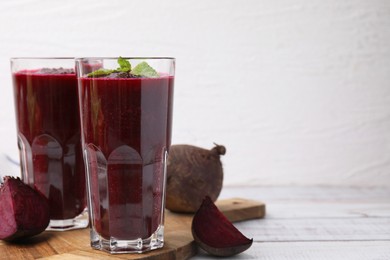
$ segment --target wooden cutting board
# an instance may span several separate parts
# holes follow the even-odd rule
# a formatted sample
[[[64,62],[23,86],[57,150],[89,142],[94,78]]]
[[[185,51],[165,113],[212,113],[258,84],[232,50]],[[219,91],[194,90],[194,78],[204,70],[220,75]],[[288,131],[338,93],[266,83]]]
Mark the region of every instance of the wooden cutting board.
[[[101,251],[90,248],[89,229],[84,229],[62,232],[52,232],[46,231],[24,243],[17,244],[0,241],[0,259],[53,259],[57,260],[68,259],[78,259],[82,260],[95,259],[145,259],[149,260],[154,259],[162,260],[181,259],[187,259],[197,254],[197,247],[193,239],[191,232],[191,223],[193,215],[189,214],[176,214],[166,210],[165,225],[165,243],[163,248],[142,254],[116,254],[114,255]],[[233,199],[219,200],[216,204],[229,220],[234,222],[257,218],[262,218],[265,214],[265,204],[261,202],[238,198]]]

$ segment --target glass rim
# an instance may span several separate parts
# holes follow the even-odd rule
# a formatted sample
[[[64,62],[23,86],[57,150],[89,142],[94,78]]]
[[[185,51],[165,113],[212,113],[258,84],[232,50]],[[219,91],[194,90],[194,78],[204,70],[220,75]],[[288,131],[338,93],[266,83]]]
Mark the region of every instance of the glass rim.
[[[150,57],[144,56],[119,56],[115,57],[76,57],[75,59],[76,61],[95,60],[116,60],[120,57],[124,59],[135,60],[175,60],[175,58],[173,57],[156,57],[148,56]]]
[[[76,60],[74,61],[81,60],[93,60],[97,59],[110,60],[116,60],[120,57],[71,57],[67,57],[63,56],[65,57],[11,57],[10,60]],[[154,57],[148,56],[150,57],[144,56],[125,56],[127,57],[122,57],[123,59],[138,60],[175,60],[175,58],[173,57]]]
[[[10,60],[61,60],[59,59],[68,60],[73,60],[76,58],[74,57],[11,57]]]

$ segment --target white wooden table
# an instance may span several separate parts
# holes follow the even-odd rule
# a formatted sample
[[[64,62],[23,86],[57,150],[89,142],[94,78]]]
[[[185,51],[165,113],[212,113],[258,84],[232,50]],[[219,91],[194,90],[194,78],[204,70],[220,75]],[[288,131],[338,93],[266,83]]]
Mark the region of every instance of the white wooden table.
[[[317,259],[336,260],[340,259],[363,260],[390,260],[390,188],[318,187],[224,187],[221,198],[241,197],[257,199],[266,203],[267,213],[264,219],[245,221],[234,225],[248,237],[255,239],[252,247],[245,252],[234,257],[234,259],[268,259],[272,260]],[[221,259],[211,257],[202,251],[194,259]]]
[[[255,239],[252,247],[243,253],[232,258],[236,259],[303,260],[309,259],[322,260],[390,260],[390,188],[316,187],[224,187],[220,198],[226,198],[241,197],[259,200],[265,202],[267,210],[266,217],[262,219],[234,223],[246,236]],[[6,161],[4,156],[0,156],[0,174],[6,175],[18,172],[18,168]],[[222,259],[211,257],[201,250],[198,256],[191,258],[195,260],[208,259]]]

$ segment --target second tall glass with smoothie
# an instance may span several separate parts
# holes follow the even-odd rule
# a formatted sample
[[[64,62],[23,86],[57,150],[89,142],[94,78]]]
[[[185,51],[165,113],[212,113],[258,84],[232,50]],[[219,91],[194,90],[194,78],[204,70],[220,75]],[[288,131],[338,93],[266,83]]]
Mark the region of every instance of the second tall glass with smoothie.
[[[87,217],[82,215],[86,213],[85,169],[81,147],[80,124],[78,100],[77,80],[74,68],[74,58],[13,58],[11,62],[16,116],[22,175],[23,181],[36,188],[48,198],[50,210],[50,219],[49,230],[65,230],[85,227],[89,224]]]

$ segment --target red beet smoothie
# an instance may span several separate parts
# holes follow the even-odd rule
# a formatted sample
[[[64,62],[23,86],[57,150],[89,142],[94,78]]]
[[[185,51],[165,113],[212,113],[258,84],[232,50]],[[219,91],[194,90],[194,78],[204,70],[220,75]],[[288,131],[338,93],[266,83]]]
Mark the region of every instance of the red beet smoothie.
[[[50,213],[50,218],[54,220],[72,219],[80,214],[86,208],[85,189],[85,172],[81,144],[77,81],[75,74],[47,74],[36,71],[21,71],[13,74],[16,116],[19,139],[19,148],[26,151],[26,158],[21,154],[21,159],[23,171],[27,171],[27,179],[23,180],[34,186],[49,199]]]
[[[91,197],[91,218],[93,227],[99,235],[107,239],[113,236],[117,239],[128,240],[150,237],[162,223],[163,201],[163,186],[165,182],[164,167],[163,162],[171,142],[171,127],[174,78],[168,76],[157,78],[80,78],[81,85],[80,94],[83,125],[83,136],[86,147],[89,172]]]

